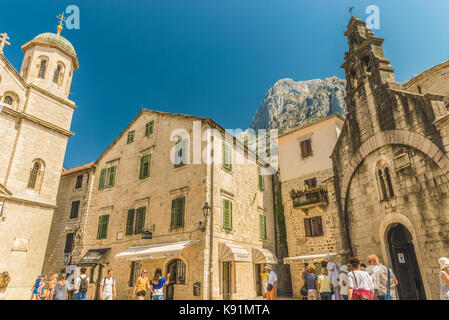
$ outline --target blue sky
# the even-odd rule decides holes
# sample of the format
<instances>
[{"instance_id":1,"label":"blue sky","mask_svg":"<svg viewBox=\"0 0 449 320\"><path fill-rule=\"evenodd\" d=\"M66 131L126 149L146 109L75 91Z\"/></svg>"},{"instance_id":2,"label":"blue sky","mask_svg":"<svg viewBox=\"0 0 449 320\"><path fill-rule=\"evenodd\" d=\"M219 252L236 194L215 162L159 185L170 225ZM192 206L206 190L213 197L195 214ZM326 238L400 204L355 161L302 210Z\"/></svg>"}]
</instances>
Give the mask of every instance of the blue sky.
<instances>
[{"instance_id":1,"label":"blue sky","mask_svg":"<svg viewBox=\"0 0 449 320\"><path fill-rule=\"evenodd\" d=\"M374 4L380 8L380 30L374 30L376 35L385 39L384 50L396 73L396 80L403 82L420 72L449 58L449 0L280 0L172 0L94 1L4 0L1 5L8 10L0 20L0 32L7 32L11 38L11 46L5 49L5 55L18 70L24 57L20 46L42 32L56 32L56 15L73 3L80 8L80 30L63 30L62 35L72 42L78 54L80 68L74 75L70 98L78 105L71 126L76 135L69 139L64 167L70 168L94 161L138 113L141 107L213 118L226 128L247 128L268 89L280 78L304 80L334 76L345 77L341 65L348 46L343 34L349 18L348 7L354 6L354 15L366 20L365 7Z\"/></svg>"}]
</instances>

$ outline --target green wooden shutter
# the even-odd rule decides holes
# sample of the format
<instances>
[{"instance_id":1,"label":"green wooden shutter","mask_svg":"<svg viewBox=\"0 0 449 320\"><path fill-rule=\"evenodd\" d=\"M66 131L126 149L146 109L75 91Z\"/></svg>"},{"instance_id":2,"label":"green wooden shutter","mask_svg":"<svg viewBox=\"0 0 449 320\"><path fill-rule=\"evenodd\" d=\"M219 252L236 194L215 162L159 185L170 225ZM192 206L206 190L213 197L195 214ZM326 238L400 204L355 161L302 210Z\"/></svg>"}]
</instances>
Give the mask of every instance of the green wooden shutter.
<instances>
[{"instance_id":1,"label":"green wooden shutter","mask_svg":"<svg viewBox=\"0 0 449 320\"><path fill-rule=\"evenodd\" d=\"M152 121L146 124L145 136L148 136L152 134L153 133L153 129L154 121Z\"/></svg>"},{"instance_id":2,"label":"green wooden shutter","mask_svg":"<svg viewBox=\"0 0 449 320\"><path fill-rule=\"evenodd\" d=\"M232 201L225 199L223 201L223 227L226 229L232 229Z\"/></svg>"},{"instance_id":3,"label":"green wooden shutter","mask_svg":"<svg viewBox=\"0 0 449 320\"><path fill-rule=\"evenodd\" d=\"M223 143L223 167L229 170L232 170L232 150L228 143L224 142Z\"/></svg>"},{"instance_id":4,"label":"green wooden shutter","mask_svg":"<svg viewBox=\"0 0 449 320\"><path fill-rule=\"evenodd\" d=\"M184 226L185 205L185 197L180 197L182 198L177 198L172 200L172 207L171 226L173 228L180 228Z\"/></svg>"},{"instance_id":5,"label":"green wooden shutter","mask_svg":"<svg viewBox=\"0 0 449 320\"><path fill-rule=\"evenodd\" d=\"M264 239L266 239L266 219L265 215L261 214L259 215L260 229L260 237Z\"/></svg>"},{"instance_id":6,"label":"green wooden shutter","mask_svg":"<svg viewBox=\"0 0 449 320\"><path fill-rule=\"evenodd\" d=\"M259 167L258 168L258 185L260 189L264 190L265 185L265 181L263 173L263 169Z\"/></svg>"},{"instance_id":7,"label":"green wooden shutter","mask_svg":"<svg viewBox=\"0 0 449 320\"><path fill-rule=\"evenodd\" d=\"M135 209L130 209L132 210L128 210L127 220L126 225L126 235L131 235L133 234L134 218L135 213Z\"/></svg>"},{"instance_id":8,"label":"green wooden shutter","mask_svg":"<svg viewBox=\"0 0 449 320\"><path fill-rule=\"evenodd\" d=\"M149 175L150 156L149 154L148 154L143 156L142 155L141 160L140 171L139 178L142 179L147 178Z\"/></svg>"},{"instance_id":9,"label":"green wooden shutter","mask_svg":"<svg viewBox=\"0 0 449 320\"><path fill-rule=\"evenodd\" d=\"M111 166L113 167L108 168L108 178L107 187L114 187L115 183L116 170L116 166Z\"/></svg>"},{"instance_id":10,"label":"green wooden shutter","mask_svg":"<svg viewBox=\"0 0 449 320\"><path fill-rule=\"evenodd\" d=\"M128 133L127 142L128 144L133 142L134 140L134 135L135 131L134 130L129 132Z\"/></svg>"},{"instance_id":11,"label":"green wooden shutter","mask_svg":"<svg viewBox=\"0 0 449 320\"><path fill-rule=\"evenodd\" d=\"M140 234L143 233L145 225L146 207L142 207L137 209L136 220L135 225L135 229L134 233L136 234Z\"/></svg>"},{"instance_id":12,"label":"green wooden shutter","mask_svg":"<svg viewBox=\"0 0 449 320\"><path fill-rule=\"evenodd\" d=\"M99 185L98 189L101 190L103 190L105 185L106 169L102 169L101 171Z\"/></svg>"},{"instance_id":13,"label":"green wooden shutter","mask_svg":"<svg viewBox=\"0 0 449 320\"><path fill-rule=\"evenodd\" d=\"M103 239L107 238L107 234L109 219L109 215L103 215L99 217L99 221L97 235L97 239Z\"/></svg>"}]
</instances>

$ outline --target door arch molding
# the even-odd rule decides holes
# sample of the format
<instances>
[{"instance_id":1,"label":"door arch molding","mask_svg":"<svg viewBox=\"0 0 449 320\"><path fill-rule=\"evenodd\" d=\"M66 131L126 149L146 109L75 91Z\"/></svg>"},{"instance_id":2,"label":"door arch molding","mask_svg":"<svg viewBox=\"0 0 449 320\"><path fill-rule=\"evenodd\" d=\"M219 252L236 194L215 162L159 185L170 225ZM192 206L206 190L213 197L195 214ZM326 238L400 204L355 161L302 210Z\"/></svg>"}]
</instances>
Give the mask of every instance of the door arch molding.
<instances>
[{"instance_id":1,"label":"door arch molding","mask_svg":"<svg viewBox=\"0 0 449 320\"><path fill-rule=\"evenodd\" d=\"M411 241L414 247L416 257L420 271L424 289L427 299L431 299L432 295L426 273L424 272L425 268L423 263L421 251L418 243L416 240L417 238L415 229L409 218L402 214L397 212L387 214L381 222L379 228L379 237L381 244L382 256L384 263L390 265L388 266L393 266L390 255L389 250L389 246L388 237L390 230L398 224L402 225L410 232L412 239Z\"/></svg>"}]
</instances>

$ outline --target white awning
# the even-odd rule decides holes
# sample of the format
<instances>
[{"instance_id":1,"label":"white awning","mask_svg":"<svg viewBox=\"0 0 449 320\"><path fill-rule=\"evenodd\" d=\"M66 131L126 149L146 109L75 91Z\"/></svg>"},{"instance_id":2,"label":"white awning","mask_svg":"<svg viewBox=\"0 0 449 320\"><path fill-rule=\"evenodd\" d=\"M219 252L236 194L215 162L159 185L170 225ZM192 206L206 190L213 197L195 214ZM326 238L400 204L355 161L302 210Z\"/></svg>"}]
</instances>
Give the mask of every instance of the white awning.
<instances>
[{"instance_id":1,"label":"white awning","mask_svg":"<svg viewBox=\"0 0 449 320\"><path fill-rule=\"evenodd\" d=\"M239 245L227 242L221 242L220 244L219 242L219 247L218 251L219 261L232 261L249 262L251 261L249 255L248 251L243 247Z\"/></svg>"},{"instance_id":2,"label":"white awning","mask_svg":"<svg viewBox=\"0 0 449 320\"><path fill-rule=\"evenodd\" d=\"M330 253L319 254L311 255L307 255L291 257L284 258L284 262L285 264L296 263L304 263L315 262L319 262L326 259L328 255L335 256L338 254L334 252L330 252Z\"/></svg>"},{"instance_id":3,"label":"white awning","mask_svg":"<svg viewBox=\"0 0 449 320\"><path fill-rule=\"evenodd\" d=\"M262 264L267 263L272 264L276 264L278 263L277 259L273 253L267 249L259 248L253 248L252 252L253 262L255 264Z\"/></svg>"},{"instance_id":4,"label":"white awning","mask_svg":"<svg viewBox=\"0 0 449 320\"><path fill-rule=\"evenodd\" d=\"M188 241L185 241L169 243L149 245L145 246L132 247L116 255L115 258L121 261L131 261L149 259L156 259L163 258L180 256L183 249L191 244L200 241L198 240L192 240Z\"/></svg>"}]
</instances>

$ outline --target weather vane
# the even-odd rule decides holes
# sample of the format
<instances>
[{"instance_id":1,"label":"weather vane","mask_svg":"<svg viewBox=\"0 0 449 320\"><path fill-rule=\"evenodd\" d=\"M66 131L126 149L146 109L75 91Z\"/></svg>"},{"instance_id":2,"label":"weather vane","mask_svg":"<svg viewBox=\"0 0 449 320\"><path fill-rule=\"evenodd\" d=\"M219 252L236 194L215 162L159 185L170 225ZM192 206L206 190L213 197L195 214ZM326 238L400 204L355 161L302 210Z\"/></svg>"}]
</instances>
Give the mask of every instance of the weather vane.
<instances>
[{"instance_id":1,"label":"weather vane","mask_svg":"<svg viewBox=\"0 0 449 320\"><path fill-rule=\"evenodd\" d=\"M66 21L66 17L65 19L64 14L65 13L60 14L56 16L60 22L58 26L57 27L57 34L59 35L63 29L63 21Z\"/></svg>"},{"instance_id":2,"label":"weather vane","mask_svg":"<svg viewBox=\"0 0 449 320\"><path fill-rule=\"evenodd\" d=\"M348 12L351 16L352 17L353 16L352 11L353 13L354 6L351 6L348 11Z\"/></svg>"}]
</instances>

